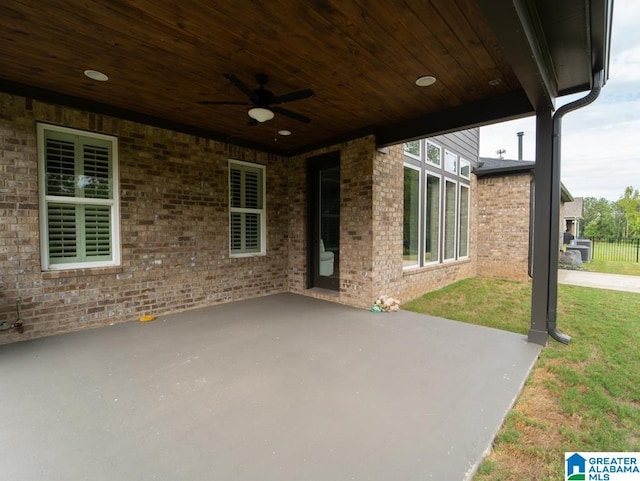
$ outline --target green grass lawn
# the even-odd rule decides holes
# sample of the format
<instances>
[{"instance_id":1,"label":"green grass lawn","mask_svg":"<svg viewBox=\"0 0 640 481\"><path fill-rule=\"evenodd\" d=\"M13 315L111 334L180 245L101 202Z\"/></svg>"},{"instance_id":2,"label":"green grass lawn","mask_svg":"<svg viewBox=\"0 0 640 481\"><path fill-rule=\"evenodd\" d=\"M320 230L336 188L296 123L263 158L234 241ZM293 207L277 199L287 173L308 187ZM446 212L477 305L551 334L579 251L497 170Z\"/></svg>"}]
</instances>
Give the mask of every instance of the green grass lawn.
<instances>
[{"instance_id":1,"label":"green grass lawn","mask_svg":"<svg viewBox=\"0 0 640 481\"><path fill-rule=\"evenodd\" d=\"M640 263L620 262L616 261L592 260L591 262L583 264L583 269L587 271L616 274L640 276Z\"/></svg>"},{"instance_id":2,"label":"green grass lawn","mask_svg":"<svg viewBox=\"0 0 640 481\"><path fill-rule=\"evenodd\" d=\"M560 285L558 293L558 328L572 337L571 344L563 345L551 340L533 370L520 397L495 440L493 453L483 462L476 476L475 481L559 480L564 478L564 451L640 451L640 294ZM404 304L405 309L525 334L529 327L531 284L491 279L474 278L457 283Z\"/></svg>"}]
</instances>

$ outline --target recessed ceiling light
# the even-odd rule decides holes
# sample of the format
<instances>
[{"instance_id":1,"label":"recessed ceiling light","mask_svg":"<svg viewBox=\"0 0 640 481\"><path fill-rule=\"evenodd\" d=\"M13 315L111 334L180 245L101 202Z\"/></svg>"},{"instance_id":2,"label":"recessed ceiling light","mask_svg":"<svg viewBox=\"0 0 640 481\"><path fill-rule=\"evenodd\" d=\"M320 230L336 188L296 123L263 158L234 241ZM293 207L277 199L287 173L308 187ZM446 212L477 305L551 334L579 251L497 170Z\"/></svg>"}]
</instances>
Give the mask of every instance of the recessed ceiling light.
<instances>
[{"instance_id":1,"label":"recessed ceiling light","mask_svg":"<svg viewBox=\"0 0 640 481\"><path fill-rule=\"evenodd\" d=\"M288 136L292 134L292 132L290 130L282 129L278 131L278 134L282 136Z\"/></svg>"},{"instance_id":2,"label":"recessed ceiling light","mask_svg":"<svg viewBox=\"0 0 640 481\"><path fill-rule=\"evenodd\" d=\"M93 80L104 82L109 80L109 77L105 74L99 71L90 69L84 71L84 75L89 78Z\"/></svg>"},{"instance_id":3,"label":"recessed ceiling light","mask_svg":"<svg viewBox=\"0 0 640 481\"><path fill-rule=\"evenodd\" d=\"M502 83L502 79L500 78L495 78L497 79L493 79L488 82L490 86L496 86Z\"/></svg>"},{"instance_id":4,"label":"recessed ceiling light","mask_svg":"<svg viewBox=\"0 0 640 481\"><path fill-rule=\"evenodd\" d=\"M422 87L430 86L434 84L436 82L436 78L432 76L420 76L415 82L416 85Z\"/></svg>"}]
</instances>

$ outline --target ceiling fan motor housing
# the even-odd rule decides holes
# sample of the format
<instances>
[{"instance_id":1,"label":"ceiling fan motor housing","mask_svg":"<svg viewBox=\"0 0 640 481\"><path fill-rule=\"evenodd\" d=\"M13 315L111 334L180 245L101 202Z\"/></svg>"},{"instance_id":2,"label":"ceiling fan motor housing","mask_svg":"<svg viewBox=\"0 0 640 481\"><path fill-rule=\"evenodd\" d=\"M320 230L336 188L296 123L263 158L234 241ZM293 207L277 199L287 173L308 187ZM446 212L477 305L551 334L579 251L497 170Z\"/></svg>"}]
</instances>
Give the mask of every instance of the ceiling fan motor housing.
<instances>
[{"instance_id":1,"label":"ceiling fan motor housing","mask_svg":"<svg viewBox=\"0 0 640 481\"><path fill-rule=\"evenodd\" d=\"M314 96L314 92L310 89L305 89L288 93L280 96L276 96L270 91L264 88L269 79L266 74L256 74L255 78L260 87L253 89L250 88L234 75L226 72L223 76L229 80L233 85L246 94L249 98L249 103L241 102L209 101L201 101L200 103L208 105L246 105L250 106L249 112L260 109L269 111L270 116L260 115L264 120L255 116L258 115L249 113L251 118L262 122L273 118L273 113L277 113L282 115L304 123L309 123L310 119L304 115L277 106L297 100L302 100ZM256 125L255 122L250 121L249 126Z\"/></svg>"}]
</instances>

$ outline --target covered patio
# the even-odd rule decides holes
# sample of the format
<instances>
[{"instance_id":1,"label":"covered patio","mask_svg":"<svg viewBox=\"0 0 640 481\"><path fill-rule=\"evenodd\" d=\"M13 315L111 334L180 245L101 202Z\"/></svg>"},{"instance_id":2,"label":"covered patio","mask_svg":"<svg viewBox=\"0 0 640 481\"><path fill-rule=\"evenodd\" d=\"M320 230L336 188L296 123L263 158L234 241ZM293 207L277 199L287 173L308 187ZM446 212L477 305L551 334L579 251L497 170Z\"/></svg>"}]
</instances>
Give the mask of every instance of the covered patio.
<instances>
[{"instance_id":1,"label":"covered patio","mask_svg":"<svg viewBox=\"0 0 640 481\"><path fill-rule=\"evenodd\" d=\"M555 99L565 95L599 90L607 79L612 0L451 0L218 2L27 0L0 4L0 27L6 47L0 51L0 216L0 384L2 388L0 479L35 480L386 480L467 480L488 448L547 338L555 313L554 240L559 164L553 153ZM435 264L404 270L404 144L528 115L537 116L533 309L528 342L524 336L408 313L377 315L362 309L383 292L403 299L476 274L477 241L471 166L477 162L477 131L456 141L464 151L449 164L450 211L432 216L442 225L437 245L452 247ZM436 158L423 158L446 173L446 147ZM133 321L149 311L160 316L154 323ZM316 195L323 178L331 195ZM333 263L318 265L327 251Z\"/></svg>"},{"instance_id":2,"label":"covered patio","mask_svg":"<svg viewBox=\"0 0 640 481\"><path fill-rule=\"evenodd\" d=\"M0 346L2 405L0 420L0 479L31 480L237 480L464 480L470 478L515 399L542 347L526 341L525 336L402 311L392 314L378 314L304 296L284 293L169 315L148 323L132 322Z\"/></svg>"},{"instance_id":3,"label":"covered patio","mask_svg":"<svg viewBox=\"0 0 640 481\"><path fill-rule=\"evenodd\" d=\"M559 127L554 114L556 99L569 94L600 91L608 77L612 0L442 0L250 2L144 1L97 2L51 0L47 2L14 2L0 5L0 26L7 47L0 51L0 172L0 202L2 206L0 302L1 344L138 318L144 311L165 313L287 292L319 297L362 308L383 292L404 299L476 274L477 243L473 180L461 166L477 164L477 131L455 141L462 157L452 151L449 166L441 159L424 159L449 176L449 203L432 216L439 224L437 270L426 262L412 272L404 269L404 144L429 137L450 135L499 121L537 115L534 271L530 341L544 345L555 327L557 232L559 204ZM308 187L320 185L320 178L328 179L325 199ZM333 260L321 269L321 253Z\"/></svg>"}]
</instances>

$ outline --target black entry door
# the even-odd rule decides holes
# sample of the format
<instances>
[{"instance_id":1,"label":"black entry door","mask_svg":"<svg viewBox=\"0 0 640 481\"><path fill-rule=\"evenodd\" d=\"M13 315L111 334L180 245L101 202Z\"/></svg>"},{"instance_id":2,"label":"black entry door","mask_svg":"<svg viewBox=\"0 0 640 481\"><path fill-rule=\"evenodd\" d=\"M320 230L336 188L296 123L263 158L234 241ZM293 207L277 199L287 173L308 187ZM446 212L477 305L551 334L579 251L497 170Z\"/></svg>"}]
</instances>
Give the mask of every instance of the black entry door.
<instances>
[{"instance_id":1,"label":"black entry door","mask_svg":"<svg viewBox=\"0 0 640 481\"><path fill-rule=\"evenodd\" d=\"M339 290L340 234L340 152L336 152L308 159L309 208L308 217L309 221L308 232L308 288L317 287L334 290Z\"/></svg>"}]
</instances>

